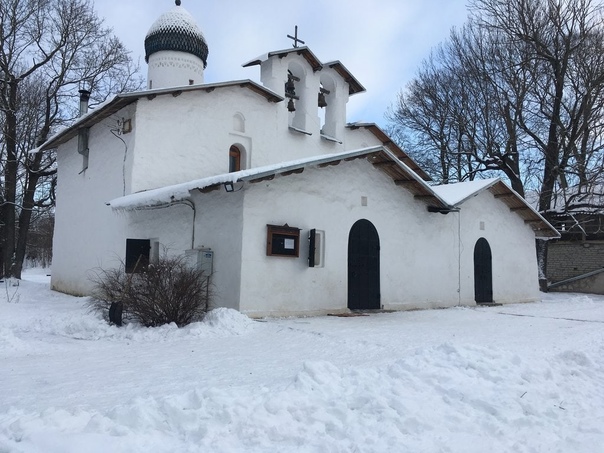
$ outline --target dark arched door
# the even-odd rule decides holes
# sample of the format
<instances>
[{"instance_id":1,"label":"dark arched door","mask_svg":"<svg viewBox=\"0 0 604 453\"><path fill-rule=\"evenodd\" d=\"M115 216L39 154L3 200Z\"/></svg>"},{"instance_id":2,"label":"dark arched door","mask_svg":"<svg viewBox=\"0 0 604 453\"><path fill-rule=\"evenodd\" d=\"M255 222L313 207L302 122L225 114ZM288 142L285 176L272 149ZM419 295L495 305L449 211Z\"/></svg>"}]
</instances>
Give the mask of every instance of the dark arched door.
<instances>
[{"instance_id":1,"label":"dark arched door","mask_svg":"<svg viewBox=\"0 0 604 453\"><path fill-rule=\"evenodd\" d=\"M475 301L478 303L488 303L493 302L492 269L492 258L491 249L487 240L481 237L476 243L474 250L474 275Z\"/></svg>"},{"instance_id":2,"label":"dark arched door","mask_svg":"<svg viewBox=\"0 0 604 453\"><path fill-rule=\"evenodd\" d=\"M379 237L376 229L372 223L367 220L363 219L356 222L352 227L349 235L348 248L348 308L353 310L358 309L380 309L380 252Z\"/></svg>"}]
</instances>

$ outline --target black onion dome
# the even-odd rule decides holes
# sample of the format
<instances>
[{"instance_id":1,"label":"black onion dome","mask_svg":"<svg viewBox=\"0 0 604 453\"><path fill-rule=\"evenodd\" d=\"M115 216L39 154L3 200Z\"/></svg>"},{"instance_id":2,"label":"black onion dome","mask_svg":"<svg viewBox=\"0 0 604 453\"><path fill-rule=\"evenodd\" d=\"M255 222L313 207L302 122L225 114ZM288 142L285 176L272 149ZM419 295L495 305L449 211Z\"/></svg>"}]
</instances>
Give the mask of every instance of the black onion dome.
<instances>
[{"instance_id":1,"label":"black onion dome","mask_svg":"<svg viewBox=\"0 0 604 453\"><path fill-rule=\"evenodd\" d=\"M178 51L192 54L200 58L203 62L204 68L207 66L208 46L202 33L191 14L182 7L178 6L180 2L177 1L177 6L159 17L149 30L145 39L145 59L147 63L150 56L154 53L161 51Z\"/></svg>"}]
</instances>

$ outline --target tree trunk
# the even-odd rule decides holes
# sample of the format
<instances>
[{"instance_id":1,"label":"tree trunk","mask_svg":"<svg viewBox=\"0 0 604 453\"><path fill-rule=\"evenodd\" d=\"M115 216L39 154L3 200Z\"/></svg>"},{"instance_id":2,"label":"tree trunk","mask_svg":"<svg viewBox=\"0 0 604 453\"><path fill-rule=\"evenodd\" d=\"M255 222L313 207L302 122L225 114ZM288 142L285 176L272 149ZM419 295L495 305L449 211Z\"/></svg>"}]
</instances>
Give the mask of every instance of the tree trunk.
<instances>
[{"instance_id":1,"label":"tree trunk","mask_svg":"<svg viewBox=\"0 0 604 453\"><path fill-rule=\"evenodd\" d=\"M13 276L20 279L26 252L28 235L30 227L33 209L35 205L35 195L37 186L40 176L36 172L39 168L42 154L38 153L33 158L28 169L27 185L23 196L22 207L19 217L19 229L17 239L15 254L15 260Z\"/></svg>"},{"instance_id":2,"label":"tree trunk","mask_svg":"<svg viewBox=\"0 0 604 453\"><path fill-rule=\"evenodd\" d=\"M567 62L556 62L552 63L553 72L555 75L555 95L553 101L551 117L549 119L548 141L544 151L545 159L543 174L543 180L540 193L539 202L539 211L543 213L551 209L551 204L554 194L555 183L560 174L560 146L558 138L558 133L561 122L560 116L564 90L564 80L567 66Z\"/></svg>"},{"instance_id":3,"label":"tree trunk","mask_svg":"<svg viewBox=\"0 0 604 453\"><path fill-rule=\"evenodd\" d=\"M16 227L16 202L18 167L17 144L17 117L16 112L18 83L14 79L8 82L8 102L6 106L4 131L7 159L5 166L4 181L4 197L2 209L2 219L4 223L2 239L2 250L3 254L2 258L5 277L14 277L14 270Z\"/></svg>"}]
</instances>

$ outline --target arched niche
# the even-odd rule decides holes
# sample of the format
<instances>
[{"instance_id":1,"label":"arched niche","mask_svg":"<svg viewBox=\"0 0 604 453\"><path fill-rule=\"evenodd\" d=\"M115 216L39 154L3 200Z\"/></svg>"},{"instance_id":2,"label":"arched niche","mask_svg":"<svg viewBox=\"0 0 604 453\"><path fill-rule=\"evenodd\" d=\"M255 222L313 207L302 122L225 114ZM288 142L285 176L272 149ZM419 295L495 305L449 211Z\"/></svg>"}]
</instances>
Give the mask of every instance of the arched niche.
<instances>
[{"instance_id":1,"label":"arched niche","mask_svg":"<svg viewBox=\"0 0 604 453\"><path fill-rule=\"evenodd\" d=\"M319 111L319 116L321 123L321 133L326 136L335 137L337 136L337 120L336 87L336 82L329 74L321 74L320 81L320 86L318 96L318 101L322 96L327 105L322 108L318 105Z\"/></svg>"},{"instance_id":2,"label":"arched niche","mask_svg":"<svg viewBox=\"0 0 604 453\"><path fill-rule=\"evenodd\" d=\"M240 113L236 113L233 117L233 131L241 133L245 133L245 117Z\"/></svg>"},{"instance_id":3,"label":"arched niche","mask_svg":"<svg viewBox=\"0 0 604 453\"><path fill-rule=\"evenodd\" d=\"M292 105L290 101L293 101L294 111L290 110L289 117L289 125L302 130L306 130L306 120L309 109L309 94L307 89L306 70L298 61L291 61L288 66L288 78L291 76L294 88L294 98L288 97L288 105ZM289 80L285 80L286 85ZM288 91L286 88L286 98Z\"/></svg>"}]
</instances>

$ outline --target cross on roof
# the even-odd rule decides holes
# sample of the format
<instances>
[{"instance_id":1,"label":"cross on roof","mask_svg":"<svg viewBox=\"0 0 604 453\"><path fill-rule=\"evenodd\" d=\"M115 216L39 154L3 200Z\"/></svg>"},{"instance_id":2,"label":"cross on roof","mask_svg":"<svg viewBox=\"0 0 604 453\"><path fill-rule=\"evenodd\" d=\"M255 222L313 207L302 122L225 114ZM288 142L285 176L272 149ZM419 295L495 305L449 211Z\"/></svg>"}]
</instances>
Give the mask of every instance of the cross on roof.
<instances>
[{"instance_id":1,"label":"cross on roof","mask_svg":"<svg viewBox=\"0 0 604 453\"><path fill-rule=\"evenodd\" d=\"M305 44L305 42L298 38L298 27L296 24L295 29L295 35L293 36L289 35L286 36L294 41L293 47L295 48L299 48L298 43Z\"/></svg>"}]
</instances>

